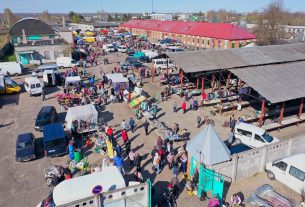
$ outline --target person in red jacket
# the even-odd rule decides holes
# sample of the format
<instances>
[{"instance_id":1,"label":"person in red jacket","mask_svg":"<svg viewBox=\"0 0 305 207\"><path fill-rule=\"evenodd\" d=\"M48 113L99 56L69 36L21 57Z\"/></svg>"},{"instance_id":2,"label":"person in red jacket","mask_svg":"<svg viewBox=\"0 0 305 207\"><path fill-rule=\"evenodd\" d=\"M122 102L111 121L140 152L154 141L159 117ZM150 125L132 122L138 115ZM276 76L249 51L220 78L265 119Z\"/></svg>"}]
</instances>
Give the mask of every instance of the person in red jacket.
<instances>
[{"instance_id":1,"label":"person in red jacket","mask_svg":"<svg viewBox=\"0 0 305 207\"><path fill-rule=\"evenodd\" d=\"M123 129L121 133L121 134L124 144L128 141L128 135L126 129Z\"/></svg>"},{"instance_id":2,"label":"person in red jacket","mask_svg":"<svg viewBox=\"0 0 305 207\"><path fill-rule=\"evenodd\" d=\"M113 131L112 127L109 126L106 133L107 133L108 136L111 142L113 142Z\"/></svg>"},{"instance_id":3,"label":"person in red jacket","mask_svg":"<svg viewBox=\"0 0 305 207\"><path fill-rule=\"evenodd\" d=\"M184 114L186 111L186 102L184 100L182 103L182 107L181 107L183 111Z\"/></svg>"}]
</instances>

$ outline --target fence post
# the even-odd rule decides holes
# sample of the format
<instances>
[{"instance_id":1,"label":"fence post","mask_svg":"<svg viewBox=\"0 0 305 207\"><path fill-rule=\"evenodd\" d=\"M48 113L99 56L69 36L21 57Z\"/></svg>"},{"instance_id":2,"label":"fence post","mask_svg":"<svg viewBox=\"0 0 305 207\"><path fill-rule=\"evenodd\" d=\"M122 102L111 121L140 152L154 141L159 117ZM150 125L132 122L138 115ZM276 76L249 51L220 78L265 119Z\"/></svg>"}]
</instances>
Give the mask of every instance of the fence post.
<instances>
[{"instance_id":1,"label":"fence post","mask_svg":"<svg viewBox=\"0 0 305 207\"><path fill-rule=\"evenodd\" d=\"M291 155L292 145L293 139L290 139L288 142L287 155L287 156Z\"/></svg>"},{"instance_id":2,"label":"fence post","mask_svg":"<svg viewBox=\"0 0 305 207\"><path fill-rule=\"evenodd\" d=\"M263 149L261 159L262 159L261 162L260 172L263 172L265 168L266 162L267 147L266 145L264 148L263 146Z\"/></svg>"},{"instance_id":3,"label":"fence post","mask_svg":"<svg viewBox=\"0 0 305 207\"><path fill-rule=\"evenodd\" d=\"M237 154L233 154L233 159L232 157L233 162L232 177L231 175L232 179L232 182L235 182L236 181L236 177L238 164L238 158Z\"/></svg>"}]
</instances>

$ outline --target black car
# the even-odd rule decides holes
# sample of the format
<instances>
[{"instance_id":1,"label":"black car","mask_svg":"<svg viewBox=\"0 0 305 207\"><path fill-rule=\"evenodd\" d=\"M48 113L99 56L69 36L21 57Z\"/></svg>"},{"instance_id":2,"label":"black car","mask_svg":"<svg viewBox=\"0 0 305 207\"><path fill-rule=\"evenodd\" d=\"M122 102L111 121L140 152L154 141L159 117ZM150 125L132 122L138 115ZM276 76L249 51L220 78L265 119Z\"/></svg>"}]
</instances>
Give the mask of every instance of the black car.
<instances>
[{"instance_id":1,"label":"black car","mask_svg":"<svg viewBox=\"0 0 305 207\"><path fill-rule=\"evenodd\" d=\"M133 62L132 65L133 67L138 68L143 67L143 64L140 62Z\"/></svg>"},{"instance_id":2,"label":"black car","mask_svg":"<svg viewBox=\"0 0 305 207\"><path fill-rule=\"evenodd\" d=\"M128 63L132 64L133 62L137 62L138 61L137 58L136 58L132 56L128 56L127 58L126 56L125 62Z\"/></svg>"},{"instance_id":3,"label":"black car","mask_svg":"<svg viewBox=\"0 0 305 207\"><path fill-rule=\"evenodd\" d=\"M127 49L126 52L127 55L130 56L134 55L135 54L135 50L133 49Z\"/></svg>"},{"instance_id":4,"label":"black car","mask_svg":"<svg viewBox=\"0 0 305 207\"><path fill-rule=\"evenodd\" d=\"M147 56L142 56L137 59L141 62L148 63L150 62L150 60L148 56Z\"/></svg>"},{"instance_id":5,"label":"black car","mask_svg":"<svg viewBox=\"0 0 305 207\"><path fill-rule=\"evenodd\" d=\"M56 110L54 106L44 106L40 111L37 116L35 123L35 130L38 131L43 131L43 127L46 125L53 123L55 123L57 119L57 114Z\"/></svg>"},{"instance_id":6,"label":"black car","mask_svg":"<svg viewBox=\"0 0 305 207\"><path fill-rule=\"evenodd\" d=\"M36 158L35 139L33 134L31 133L26 133L24 134L19 134L17 138L16 145L16 160L17 162L28 161Z\"/></svg>"}]
</instances>

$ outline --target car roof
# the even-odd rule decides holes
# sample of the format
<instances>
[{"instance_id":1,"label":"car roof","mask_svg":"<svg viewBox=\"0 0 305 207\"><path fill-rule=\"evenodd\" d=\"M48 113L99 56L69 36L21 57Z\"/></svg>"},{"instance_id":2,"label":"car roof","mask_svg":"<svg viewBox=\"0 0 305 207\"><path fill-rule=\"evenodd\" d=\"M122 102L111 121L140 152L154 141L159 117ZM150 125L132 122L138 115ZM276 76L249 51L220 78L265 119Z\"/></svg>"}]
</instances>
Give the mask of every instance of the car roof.
<instances>
[{"instance_id":1,"label":"car roof","mask_svg":"<svg viewBox=\"0 0 305 207\"><path fill-rule=\"evenodd\" d=\"M46 65L41 65L36 69L43 69L56 68L58 67L57 64L44 64Z\"/></svg>"},{"instance_id":2,"label":"car roof","mask_svg":"<svg viewBox=\"0 0 305 207\"><path fill-rule=\"evenodd\" d=\"M56 139L65 137L65 133L64 130L63 125L59 123L54 123L56 124L51 124L44 126L43 132L43 136L45 140L49 141L52 140L56 140Z\"/></svg>"},{"instance_id":3,"label":"car roof","mask_svg":"<svg viewBox=\"0 0 305 207\"><path fill-rule=\"evenodd\" d=\"M236 125L235 128L238 128L253 132L259 135L261 135L265 133L266 131L263 129L254 125L245 123L240 123Z\"/></svg>"},{"instance_id":4,"label":"car roof","mask_svg":"<svg viewBox=\"0 0 305 207\"><path fill-rule=\"evenodd\" d=\"M32 133L22 133L24 134L19 134L17 138L18 143L19 142L23 142L28 141L32 139Z\"/></svg>"},{"instance_id":5,"label":"car roof","mask_svg":"<svg viewBox=\"0 0 305 207\"><path fill-rule=\"evenodd\" d=\"M40 83L40 80L38 78L34 77L27 77L29 78L25 78L25 82L34 83Z\"/></svg>"},{"instance_id":6,"label":"car roof","mask_svg":"<svg viewBox=\"0 0 305 207\"><path fill-rule=\"evenodd\" d=\"M282 159L280 160L285 162L291 164L295 167L299 169L304 171L305 173L305 161L304 163L305 158L305 154L298 154L290 156L289 156Z\"/></svg>"},{"instance_id":7,"label":"car roof","mask_svg":"<svg viewBox=\"0 0 305 207\"><path fill-rule=\"evenodd\" d=\"M51 111L53 108L54 110L54 106L43 106L40 111L39 113L47 113Z\"/></svg>"}]
</instances>

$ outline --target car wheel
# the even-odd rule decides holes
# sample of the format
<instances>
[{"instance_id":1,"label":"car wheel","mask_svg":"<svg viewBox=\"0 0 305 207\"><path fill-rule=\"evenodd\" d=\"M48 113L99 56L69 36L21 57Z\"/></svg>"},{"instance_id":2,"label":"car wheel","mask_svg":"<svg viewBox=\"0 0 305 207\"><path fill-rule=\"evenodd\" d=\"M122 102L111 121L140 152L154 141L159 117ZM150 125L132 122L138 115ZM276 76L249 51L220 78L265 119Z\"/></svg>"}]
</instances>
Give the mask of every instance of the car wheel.
<instances>
[{"instance_id":1,"label":"car wheel","mask_svg":"<svg viewBox=\"0 0 305 207\"><path fill-rule=\"evenodd\" d=\"M235 140L235 144L241 144L241 140L237 138Z\"/></svg>"},{"instance_id":2,"label":"car wheel","mask_svg":"<svg viewBox=\"0 0 305 207\"><path fill-rule=\"evenodd\" d=\"M267 177L271 180L275 180L275 176L273 172L269 171L267 171Z\"/></svg>"}]
</instances>

